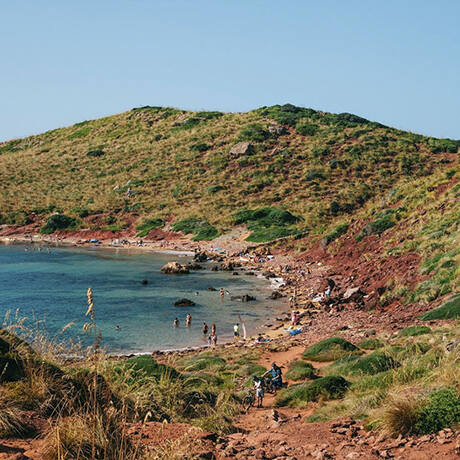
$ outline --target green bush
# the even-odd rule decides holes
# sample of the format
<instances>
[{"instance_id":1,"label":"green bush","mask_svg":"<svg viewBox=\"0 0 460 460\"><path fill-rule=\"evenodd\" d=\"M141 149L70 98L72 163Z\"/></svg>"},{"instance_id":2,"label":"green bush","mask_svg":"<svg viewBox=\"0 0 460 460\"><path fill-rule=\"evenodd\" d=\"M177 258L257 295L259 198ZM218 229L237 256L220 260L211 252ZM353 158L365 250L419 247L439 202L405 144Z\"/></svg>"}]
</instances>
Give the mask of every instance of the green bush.
<instances>
[{"instance_id":1,"label":"green bush","mask_svg":"<svg viewBox=\"0 0 460 460\"><path fill-rule=\"evenodd\" d=\"M235 224L246 224L249 229L258 229L262 227L266 228L274 226L284 226L294 224L300 219L293 215L288 211L276 208L265 207L263 208L259 208L252 210L246 210L244 209L237 212L234 216L234 220Z\"/></svg>"},{"instance_id":2,"label":"green bush","mask_svg":"<svg viewBox=\"0 0 460 460\"><path fill-rule=\"evenodd\" d=\"M453 319L460 318L460 294L455 294L447 300L444 304L437 308L427 312L419 318L425 321L444 319Z\"/></svg>"},{"instance_id":3,"label":"green bush","mask_svg":"<svg viewBox=\"0 0 460 460\"><path fill-rule=\"evenodd\" d=\"M188 218L175 223L172 225L172 229L177 232L179 231L185 234L195 234L194 238L192 238L194 241L211 240L218 236L218 230L210 224L205 219L192 218Z\"/></svg>"},{"instance_id":4,"label":"green bush","mask_svg":"<svg viewBox=\"0 0 460 460\"><path fill-rule=\"evenodd\" d=\"M446 387L430 394L422 406L417 410L416 414L415 431L420 434L431 433L435 433L444 428L453 426L460 423L460 394L453 388Z\"/></svg>"},{"instance_id":5,"label":"green bush","mask_svg":"<svg viewBox=\"0 0 460 460\"><path fill-rule=\"evenodd\" d=\"M278 393L275 402L275 406L298 406L311 401L316 401L320 398L327 400L342 398L349 386L349 382L340 376L328 376L320 378L312 382L296 384L284 389Z\"/></svg>"},{"instance_id":6,"label":"green bush","mask_svg":"<svg viewBox=\"0 0 460 460\"><path fill-rule=\"evenodd\" d=\"M398 367L399 365L392 357L379 351L376 351L364 357L354 356L349 356L338 359L332 364L329 367L330 372L335 374L339 373L349 375L347 374L366 375L373 375Z\"/></svg>"},{"instance_id":7,"label":"green bush","mask_svg":"<svg viewBox=\"0 0 460 460\"><path fill-rule=\"evenodd\" d=\"M206 192L209 194L214 194L220 191L225 189L226 188L220 185L213 185L206 188Z\"/></svg>"},{"instance_id":8,"label":"green bush","mask_svg":"<svg viewBox=\"0 0 460 460\"><path fill-rule=\"evenodd\" d=\"M211 147L207 144L203 142L198 142L200 143L193 144L190 146L190 150L193 151L204 152L210 149Z\"/></svg>"},{"instance_id":9,"label":"green bush","mask_svg":"<svg viewBox=\"0 0 460 460\"><path fill-rule=\"evenodd\" d=\"M303 359L321 362L334 361L348 355L357 355L363 353L354 344L340 337L330 337L309 347L303 352L302 357Z\"/></svg>"},{"instance_id":10,"label":"green bush","mask_svg":"<svg viewBox=\"0 0 460 460\"><path fill-rule=\"evenodd\" d=\"M429 333L432 332L430 328L426 326L411 326L406 328L399 331L398 335L402 337L417 336Z\"/></svg>"},{"instance_id":11,"label":"green bush","mask_svg":"<svg viewBox=\"0 0 460 460\"><path fill-rule=\"evenodd\" d=\"M142 380L144 378L153 378L158 381L162 375L167 374L173 379L176 379L180 377L180 373L173 368L164 364L160 364L150 355L141 355L122 361L114 366L112 375L119 377L123 377L127 376L130 381L134 382Z\"/></svg>"},{"instance_id":12,"label":"green bush","mask_svg":"<svg viewBox=\"0 0 460 460\"><path fill-rule=\"evenodd\" d=\"M54 214L48 218L46 224L41 228L40 233L45 234L50 234L58 230L62 230L71 229L75 228L77 224L77 219L67 216L63 214Z\"/></svg>"},{"instance_id":13,"label":"green bush","mask_svg":"<svg viewBox=\"0 0 460 460\"><path fill-rule=\"evenodd\" d=\"M296 381L300 380L313 379L316 377L316 372L313 366L309 362L298 360L291 363L288 370L285 375L286 379Z\"/></svg>"},{"instance_id":14,"label":"green bush","mask_svg":"<svg viewBox=\"0 0 460 460\"><path fill-rule=\"evenodd\" d=\"M330 232L330 233L323 238L323 243L327 245L334 241L342 235L346 233L348 231L349 225L347 224L341 224L337 226Z\"/></svg>"},{"instance_id":15,"label":"green bush","mask_svg":"<svg viewBox=\"0 0 460 460\"><path fill-rule=\"evenodd\" d=\"M218 376L212 374L201 372L192 372L183 374L184 379L184 383L186 387L198 389L203 388L208 388L211 386L219 386L223 384L224 380Z\"/></svg>"},{"instance_id":16,"label":"green bush","mask_svg":"<svg viewBox=\"0 0 460 460\"><path fill-rule=\"evenodd\" d=\"M311 136L315 135L318 129L317 125L306 122L301 122L296 125L296 131L300 134L306 136Z\"/></svg>"},{"instance_id":17,"label":"green bush","mask_svg":"<svg viewBox=\"0 0 460 460\"><path fill-rule=\"evenodd\" d=\"M90 157L99 157L104 155L104 151L100 149L94 149L96 150L92 150L88 151L86 155Z\"/></svg>"},{"instance_id":18,"label":"green bush","mask_svg":"<svg viewBox=\"0 0 460 460\"><path fill-rule=\"evenodd\" d=\"M146 219L141 222L137 224L135 228L139 231L137 235L137 237L142 238L148 235L149 232L153 229L160 228L164 226L164 220L160 218L149 218L151 219Z\"/></svg>"},{"instance_id":19,"label":"green bush","mask_svg":"<svg viewBox=\"0 0 460 460\"><path fill-rule=\"evenodd\" d=\"M375 221L371 222L364 227L359 236L361 238L369 235L376 234L380 235L386 230L396 225L396 222L392 214L387 214L382 217L375 220Z\"/></svg>"},{"instance_id":20,"label":"green bush","mask_svg":"<svg viewBox=\"0 0 460 460\"><path fill-rule=\"evenodd\" d=\"M361 349L370 350L374 350L380 348L384 346L384 344L381 340L377 339L367 339L365 340L364 340L358 344Z\"/></svg>"},{"instance_id":21,"label":"green bush","mask_svg":"<svg viewBox=\"0 0 460 460\"><path fill-rule=\"evenodd\" d=\"M222 369L226 363L224 359L216 356L198 355L194 357L187 360L183 363L183 367L187 372L196 371L200 371L206 369Z\"/></svg>"},{"instance_id":22,"label":"green bush","mask_svg":"<svg viewBox=\"0 0 460 460\"><path fill-rule=\"evenodd\" d=\"M324 171L323 171L319 169L310 169L305 176L305 180L307 181L322 180L326 178Z\"/></svg>"},{"instance_id":23,"label":"green bush","mask_svg":"<svg viewBox=\"0 0 460 460\"><path fill-rule=\"evenodd\" d=\"M258 142L262 142L269 138L270 134L268 130L264 129L261 125L256 123L249 124L241 129L238 135L238 141Z\"/></svg>"}]
</instances>

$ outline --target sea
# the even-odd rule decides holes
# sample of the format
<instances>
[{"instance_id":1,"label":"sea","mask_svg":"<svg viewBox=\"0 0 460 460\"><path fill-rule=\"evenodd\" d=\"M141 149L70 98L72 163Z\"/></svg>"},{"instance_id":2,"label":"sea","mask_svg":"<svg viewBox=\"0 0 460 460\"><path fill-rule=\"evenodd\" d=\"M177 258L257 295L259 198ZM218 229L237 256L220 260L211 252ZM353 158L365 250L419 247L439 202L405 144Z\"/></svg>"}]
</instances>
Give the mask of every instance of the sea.
<instances>
[{"instance_id":1,"label":"sea","mask_svg":"<svg viewBox=\"0 0 460 460\"><path fill-rule=\"evenodd\" d=\"M0 326L19 322L52 340L78 342L84 348L91 345L93 338L82 330L87 322L87 288L92 288L95 308L96 323L101 332L101 345L110 354L138 354L161 350L173 350L206 345L206 338L202 333L203 322L216 325L218 344L232 339L233 325L237 322L246 328L248 335L256 333L281 307L280 302L268 298L271 291L269 282L261 276L248 276L242 271L236 276L231 272L211 271L209 264L202 264L207 268L182 275L168 275L161 273L161 267L170 260L185 263L192 260L190 256L123 249L60 247L41 248L22 245L0 245ZM218 292L221 287L235 297L247 294L256 297L256 301L246 302L234 300L227 293L222 300ZM173 302L182 298L191 299L197 305L188 307L174 307ZM188 312L192 317L191 327L186 327L185 319ZM176 316L179 320L179 327L172 327Z\"/></svg>"}]
</instances>

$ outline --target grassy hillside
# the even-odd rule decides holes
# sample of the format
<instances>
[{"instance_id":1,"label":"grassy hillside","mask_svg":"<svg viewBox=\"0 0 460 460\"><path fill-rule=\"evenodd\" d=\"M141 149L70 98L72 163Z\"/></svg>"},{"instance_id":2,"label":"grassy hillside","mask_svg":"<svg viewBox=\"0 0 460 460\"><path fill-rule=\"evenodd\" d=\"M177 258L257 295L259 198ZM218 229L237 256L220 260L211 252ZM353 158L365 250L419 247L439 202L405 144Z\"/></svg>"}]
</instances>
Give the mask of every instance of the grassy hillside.
<instances>
[{"instance_id":1,"label":"grassy hillside","mask_svg":"<svg viewBox=\"0 0 460 460\"><path fill-rule=\"evenodd\" d=\"M460 141L434 139L390 128L350 114L331 114L288 105L265 107L246 113L190 112L170 108L152 107L137 108L125 113L50 131L43 134L0 144L0 223L22 225L35 215L44 220L57 210L73 218L66 226L89 227L83 219L89 215L105 214L104 224L116 230L126 225L125 215L139 215L139 226L143 225L142 217L166 221L173 216L176 222L191 217L209 222L217 231L209 229L203 233L209 239L236 223L235 212L267 206L288 210L298 221L259 225L252 220L254 230L274 226L276 231L254 236L258 241L284 236L297 230L319 230L338 217L353 214L368 201L401 184L447 169L456 161ZM250 142L245 153L232 153L232 149L238 142Z\"/></svg>"}]
</instances>

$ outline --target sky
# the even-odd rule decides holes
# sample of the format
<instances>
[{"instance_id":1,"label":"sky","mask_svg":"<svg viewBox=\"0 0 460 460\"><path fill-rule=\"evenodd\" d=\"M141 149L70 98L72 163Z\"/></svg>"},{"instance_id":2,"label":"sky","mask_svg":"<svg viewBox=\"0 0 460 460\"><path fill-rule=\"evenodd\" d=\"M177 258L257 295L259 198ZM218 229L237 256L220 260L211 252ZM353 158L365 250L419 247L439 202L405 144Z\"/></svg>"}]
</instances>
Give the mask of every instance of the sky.
<instances>
[{"instance_id":1,"label":"sky","mask_svg":"<svg viewBox=\"0 0 460 460\"><path fill-rule=\"evenodd\" d=\"M25 136L146 105L159 105L195 110L248 111L262 106L287 103L336 113L349 112L398 128L433 136L460 139L460 1L456 0L334 0L123 0L17 0L0 2L0 141Z\"/></svg>"}]
</instances>

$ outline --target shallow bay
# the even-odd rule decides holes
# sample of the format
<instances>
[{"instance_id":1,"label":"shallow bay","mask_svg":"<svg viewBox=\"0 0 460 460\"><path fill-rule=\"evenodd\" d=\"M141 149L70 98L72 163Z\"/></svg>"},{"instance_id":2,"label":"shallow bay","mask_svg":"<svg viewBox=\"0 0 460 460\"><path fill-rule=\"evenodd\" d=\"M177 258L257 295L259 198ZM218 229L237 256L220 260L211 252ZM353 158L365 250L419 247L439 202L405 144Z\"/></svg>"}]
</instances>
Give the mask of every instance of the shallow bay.
<instances>
[{"instance_id":1,"label":"shallow bay","mask_svg":"<svg viewBox=\"0 0 460 460\"><path fill-rule=\"evenodd\" d=\"M202 345L206 343L201 331L203 321L216 324L218 338L222 341L231 337L233 325L241 316L249 332L253 332L271 316L276 304L273 300L266 300L270 292L268 281L241 274L235 277L231 272L213 272L207 269L192 272L187 275L163 275L160 270L167 261L176 260L184 264L190 258L167 254L107 249L56 248L42 249L11 245L0 245L0 319L9 311L13 317L17 309L19 318L27 317L28 324L39 321L40 328L45 328L51 337L59 333L62 328L70 322L75 323L66 331L65 336L79 339L85 345L90 344L90 338L82 332L87 304L86 293L88 286L93 289L98 325L101 329L104 347L111 353L137 353ZM222 302L218 292L208 290L209 287L228 290L234 296L249 294L256 297L258 301L245 303L231 299L227 294ZM197 303L192 307L176 307L171 304L176 300L185 297ZM185 317L188 312L193 316L191 328L185 328ZM173 328L172 324L176 315L180 321L179 328ZM148 281L148 285L140 285L143 279Z\"/></svg>"}]
</instances>

